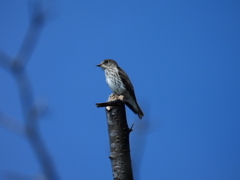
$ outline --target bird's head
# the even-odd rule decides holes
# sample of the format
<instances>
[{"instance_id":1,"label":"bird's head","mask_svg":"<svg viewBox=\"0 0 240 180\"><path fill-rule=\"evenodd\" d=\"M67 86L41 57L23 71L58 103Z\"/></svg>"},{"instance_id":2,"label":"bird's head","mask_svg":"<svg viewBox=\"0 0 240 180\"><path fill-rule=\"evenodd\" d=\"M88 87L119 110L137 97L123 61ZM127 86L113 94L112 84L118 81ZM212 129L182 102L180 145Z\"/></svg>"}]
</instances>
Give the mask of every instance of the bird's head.
<instances>
[{"instance_id":1,"label":"bird's head","mask_svg":"<svg viewBox=\"0 0 240 180\"><path fill-rule=\"evenodd\" d=\"M118 65L114 60L110 59L106 59L104 60L99 64L95 66L101 67L103 70L110 69L116 67L118 67Z\"/></svg>"}]
</instances>

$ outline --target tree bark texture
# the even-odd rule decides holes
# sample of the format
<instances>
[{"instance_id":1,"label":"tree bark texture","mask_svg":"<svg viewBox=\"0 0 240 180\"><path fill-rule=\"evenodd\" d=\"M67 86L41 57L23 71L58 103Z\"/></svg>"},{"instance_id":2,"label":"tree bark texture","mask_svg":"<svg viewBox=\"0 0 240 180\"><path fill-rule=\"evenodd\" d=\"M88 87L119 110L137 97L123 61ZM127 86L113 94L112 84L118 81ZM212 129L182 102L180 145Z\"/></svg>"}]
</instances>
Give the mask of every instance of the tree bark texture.
<instances>
[{"instance_id":1,"label":"tree bark texture","mask_svg":"<svg viewBox=\"0 0 240 180\"><path fill-rule=\"evenodd\" d=\"M109 157L111 161L113 177L114 180L133 180L130 152L129 139L129 135L132 130L128 128L128 126L127 122L124 102L121 97L120 97L113 94L111 95L110 95L107 103L99 103L102 104L107 104L112 105L116 102L117 103L113 106L107 106L106 109L107 122L108 128L108 132L110 143L110 155ZM98 107L102 107L98 103Z\"/></svg>"}]
</instances>

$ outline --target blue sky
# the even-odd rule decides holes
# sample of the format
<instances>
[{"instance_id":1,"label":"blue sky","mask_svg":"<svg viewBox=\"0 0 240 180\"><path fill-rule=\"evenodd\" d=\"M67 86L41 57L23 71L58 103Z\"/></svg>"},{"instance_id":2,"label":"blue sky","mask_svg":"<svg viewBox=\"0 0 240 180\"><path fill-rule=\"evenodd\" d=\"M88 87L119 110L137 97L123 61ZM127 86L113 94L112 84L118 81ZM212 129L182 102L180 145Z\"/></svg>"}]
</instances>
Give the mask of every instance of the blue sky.
<instances>
[{"instance_id":1,"label":"blue sky","mask_svg":"<svg viewBox=\"0 0 240 180\"><path fill-rule=\"evenodd\" d=\"M111 92L106 83L103 71L95 66L104 59L109 58L116 60L121 68L127 72L134 86L137 99L145 115L141 121L128 109L127 116L129 124L135 123L134 130L131 134L131 153L135 179L193 180L240 180L240 33L240 2L233 0L228 1L218 0L204 1L85 1L69 0L46 3L46 7L52 6L49 18L27 67L27 72L30 78L35 97L48 104L48 112L40 121L40 131L62 179L112 179L110 162L108 158L109 150L107 128L104 108L95 108L95 103L106 101ZM27 1L14 1L0 1L0 49L13 57L18 51L28 26L29 17ZM32 150L26 139L0 127L0 172L7 170L25 174L40 174L40 167ZM18 92L15 82L10 74L0 67L0 110L23 122Z\"/></svg>"}]
</instances>

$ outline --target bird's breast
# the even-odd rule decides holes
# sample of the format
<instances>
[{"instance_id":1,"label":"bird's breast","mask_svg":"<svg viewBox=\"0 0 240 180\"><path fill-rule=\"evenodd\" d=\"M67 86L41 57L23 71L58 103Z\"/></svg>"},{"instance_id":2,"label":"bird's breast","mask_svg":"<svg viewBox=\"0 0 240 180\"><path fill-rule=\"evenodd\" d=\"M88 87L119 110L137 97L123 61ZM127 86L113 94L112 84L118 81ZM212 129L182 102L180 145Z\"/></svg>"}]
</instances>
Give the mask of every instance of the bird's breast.
<instances>
[{"instance_id":1,"label":"bird's breast","mask_svg":"<svg viewBox=\"0 0 240 180\"><path fill-rule=\"evenodd\" d=\"M119 95L123 94L124 90L125 92L125 87L118 73L118 69L116 68L111 69L105 70L106 81L110 89L115 93Z\"/></svg>"}]
</instances>

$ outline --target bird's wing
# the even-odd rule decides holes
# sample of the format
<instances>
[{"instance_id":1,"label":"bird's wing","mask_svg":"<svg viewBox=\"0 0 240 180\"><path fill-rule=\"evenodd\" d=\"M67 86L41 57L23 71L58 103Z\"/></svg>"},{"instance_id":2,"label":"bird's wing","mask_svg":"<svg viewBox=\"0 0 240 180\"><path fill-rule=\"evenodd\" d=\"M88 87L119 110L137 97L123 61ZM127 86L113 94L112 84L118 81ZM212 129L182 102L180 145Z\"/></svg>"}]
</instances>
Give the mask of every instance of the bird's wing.
<instances>
[{"instance_id":1,"label":"bird's wing","mask_svg":"<svg viewBox=\"0 0 240 180\"><path fill-rule=\"evenodd\" d=\"M118 69L118 73L126 89L129 93L134 99L136 102L135 92L134 94L134 89L130 80L127 74L119 67L117 67Z\"/></svg>"}]
</instances>

